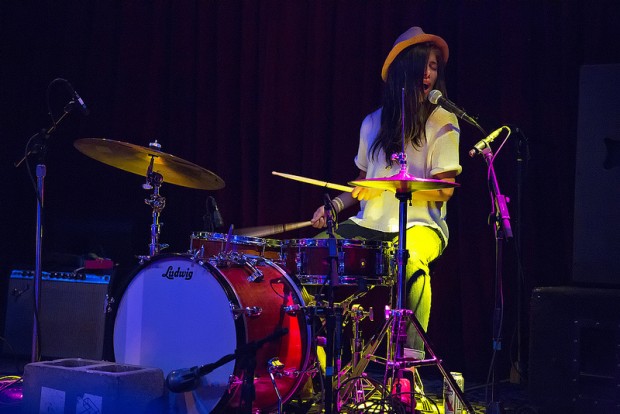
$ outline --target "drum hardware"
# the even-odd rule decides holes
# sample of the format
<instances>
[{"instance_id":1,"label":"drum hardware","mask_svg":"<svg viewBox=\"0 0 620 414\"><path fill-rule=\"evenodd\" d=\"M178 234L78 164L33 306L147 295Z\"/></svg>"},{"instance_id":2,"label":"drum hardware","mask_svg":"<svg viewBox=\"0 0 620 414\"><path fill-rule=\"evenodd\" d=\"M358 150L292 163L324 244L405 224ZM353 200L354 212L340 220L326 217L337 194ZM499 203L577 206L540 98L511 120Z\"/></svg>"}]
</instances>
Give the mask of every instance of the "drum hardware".
<instances>
[{"instance_id":1,"label":"drum hardware","mask_svg":"<svg viewBox=\"0 0 620 414\"><path fill-rule=\"evenodd\" d=\"M351 341L352 361L339 371L338 380L338 400L338 412L351 398L350 393L356 404L364 402L365 397L364 386L365 376L361 375L357 377L347 376L351 372L353 367L359 366L361 354L364 346L360 322L367 317L374 322L374 314L372 306L367 312L360 304L354 304L347 313L353 321L353 337Z\"/></svg>"},{"instance_id":2,"label":"drum hardware","mask_svg":"<svg viewBox=\"0 0 620 414\"><path fill-rule=\"evenodd\" d=\"M153 194L144 202L152 208L152 222L150 230L151 240L149 246L149 256L155 256L168 245L158 243L162 227L158 218L165 207L165 199L160 193L160 188L164 180L169 183L194 189L215 190L224 188L224 181L212 172L192 163L161 151L161 145L156 141L150 142L148 148L128 143L100 138L85 138L74 141L74 145L78 151L89 157L119 169L142 176L146 174L146 182L142 187L146 190L153 190ZM146 256L138 256L141 261L146 260Z\"/></svg>"},{"instance_id":3,"label":"drum hardware","mask_svg":"<svg viewBox=\"0 0 620 414\"><path fill-rule=\"evenodd\" d=\"M263 273L258 270L255 270L254 272L249 275L248 274L247 280L250 282L259 282L263 281L264 276Z\"/></svg>"},{"instance_id":4,"label":"drum hardware","mask_svg":"<svg viewBox=\"0 0 620 414\"><path fill-rule=\"evenodd\" d=\"M455 182L433 179L425 179L417 178L409 174L407 170L407 164L403 138L403 151L391 157L398 160L400 165L400 172L390 177L365 179L350 182L351 185L388 190L395 192L395 196L399 201L399 241L396 253L396 259L398 271L396 284L397 294L396 309L386 309L386 321L378 338L378 342L390 330L384 382L386 390L391 382L392 387L399 382L394 379L403 377L403 371L406 367L429 365L436 365L444 378L453 388L457 397L463 404L469 414L474 414L474 410L470 403L466 400L451 374L443 366L441 360L437 358L430 346L424 330L412 311L405 309L406 301L406 265L409 255L406 246L407 214L407 204L411 201L413 191L430 190L459 186ZM404 347L406 339L406 330L407 322L412 323L431 357L423 360L415 360L404 357Z\"/></svg>"},{"instance_id":5,"label":"drum hardware","mask_svg":"<svg viewBox=\"0 0 620 414\"><path fill-rule=\"evenodd\" d=\"M282 398L278 389L275 379L275 375L277 374L281 377L284 370L284 364L281 363L278 357L274 357L268 361L267 366L268 364L268 371L275 391L278 399L278 406L277 410L278 414L282 414Z\"/></svg>"},{"instance_id":6,"label":"drum hardware","mask_svg":"<svg viewBox=\"0 0 620 414\"><path fill-rule=\"evenodd\" d=\"M257 283L264 281L264 273L256 267L259 265L265 265L265 259L258 257L249 257L242 253L234 252L225 252L223 253L219 253L216 257L212 258L218 268L224 268L236 266L237 267L245 267L249 269L250 273L246 278L248 282Z\"/></svg>"},{"instance_id":7,"label":"drum hardware","mask_svg":"<svg viewBox=\"0 0 620 414\"><path fill-rule=\"evenodd\" d=\"M201 246L200 248L193 251L190 249L188 252L188 254L190 254L193 260L196 261L205 257L204 254L204 246Z\"/></svg>"},{"instance_id":8,"label":"drum hardware","mask_svg":"<svg viewBox=\"0 0 620 414\"><path fill-rule=\"evenodd\" d=\"M300 305L296 304L293 305L285 306L284 305L283 309L285 313L291 316L296 316L298 312L303 311L302 307Z\"/></svg>"},{"instance_id":9,"label":"drum hardware","mask_svg":"<svg viewBox=\"0 0 620 414\"><path fill-rule=\"evenodd\" d=\"M116 302L116 300L113 296L108 293L107 293L105 297L104 306L104 313L109 314L112 312Z\"/></svg>"},{"instance_id":10,"label":"drum hardware","mask_svg":"<svg viewBox=\"0 0 620 414\"><path fill-rule=\"evenodd\" d=\"M352 364L356 365L359 363L362 350L364 345L362 335L360 328L360 322L367 317L372 321L374 321L374 314L373 309L371 306L367 312L361 305L357 304L352 307L349 313L354 321L353 330L354 335L352 341L352 353L353 357Z\"/></svg>"},{"instance_id":11,"label":"drum hardware","mask_svg":"<svg viewBox=\"0 0 620 414\"><path fill-rule=\"evenodd\" d=\"M256 306L241 308L236 307L232 302L230 306L235 320L239 318L242 314L243 315L250 317L256 317L261 315L263 311L264 310L260 307Z\"/></svg>"},{"instance_id":12,"label":"drum hardware","mask_svg":"<svg viewBox=\"0 0 620 414\"><path fill-rule=\"evenodd\" d=\"M160 251L169 246L158 243L161 230L161 225L159 222L159 218L161 213L165 207L166 201L165 197L160 195L160 188L163 182L163 175L153 171L154 159L156 158L152 155L146 175L146 182L143 186L143 189L147 190L152 189L154 193L147 199L145 199L145 203L150 206L152 210L151 239L149 246L149 250L150 256L154 256L160 253ZM149 143L149 147L159 150L161 149L161 145L156 141L152 143Z\"/></svg>"}]
</instances>

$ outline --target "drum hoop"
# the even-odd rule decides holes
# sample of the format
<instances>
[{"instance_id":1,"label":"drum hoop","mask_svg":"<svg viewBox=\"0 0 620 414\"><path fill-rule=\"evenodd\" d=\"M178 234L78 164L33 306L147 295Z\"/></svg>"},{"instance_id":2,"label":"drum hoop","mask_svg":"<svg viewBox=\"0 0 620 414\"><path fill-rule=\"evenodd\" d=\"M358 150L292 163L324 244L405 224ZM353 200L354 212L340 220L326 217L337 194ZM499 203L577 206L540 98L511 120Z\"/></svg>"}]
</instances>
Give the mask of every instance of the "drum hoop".
<instances>
[{"instance_id":1,"label":"drum hoop","mask_svg":"<svg viewBox=\"0 0 620 414\"><path fill-rule=\"evenodd\" d=\"M393 247L393 242L389 241L376 241L356 239L337 239L337 246L344 248L358 247L363 248L384 248L389 249ZM329 239L320 239L309 238L305 239L290 239L281 241L284 247L328 247Z\"/></svg>"},{"instance_id":2,"label":"drum hoop","mask_svg":"<svg viewBox=\"0 0 620 414\"><path fill-rule=\"evenodd\" d=\"M236 235L232 234L230 242L233 244L244 244L262 247L266 246L271 247L281 247L281 241L276 239L269 239L247 236ZM204 240L225 243L228 239L228 235L223 233L199 232L194 232L191 236L192 240L198 239L199 240Z\"/></svg>"}]
</instances>

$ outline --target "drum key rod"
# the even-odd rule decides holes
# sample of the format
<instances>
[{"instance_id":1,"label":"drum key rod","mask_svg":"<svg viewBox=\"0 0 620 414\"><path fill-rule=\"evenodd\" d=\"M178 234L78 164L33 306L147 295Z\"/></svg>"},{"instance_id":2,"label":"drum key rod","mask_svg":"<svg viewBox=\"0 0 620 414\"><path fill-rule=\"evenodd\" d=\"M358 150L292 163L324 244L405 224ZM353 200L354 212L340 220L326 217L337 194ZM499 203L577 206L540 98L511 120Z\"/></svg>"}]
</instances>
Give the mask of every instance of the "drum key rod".
<instances>
[{"instance_id":1,"label":"drum key rod","mask_svg":"<svg viewBox=\"0 0 620 414\"><path fill-rule=\"evenodd\" d=\"M231 303L230 306L235 319L238 319L240 315L244 314L249 317L253 317L260 316L264 310L260 307L256 306L241 308L236 307L235 305Z\"/></svg>"}]
</instances>

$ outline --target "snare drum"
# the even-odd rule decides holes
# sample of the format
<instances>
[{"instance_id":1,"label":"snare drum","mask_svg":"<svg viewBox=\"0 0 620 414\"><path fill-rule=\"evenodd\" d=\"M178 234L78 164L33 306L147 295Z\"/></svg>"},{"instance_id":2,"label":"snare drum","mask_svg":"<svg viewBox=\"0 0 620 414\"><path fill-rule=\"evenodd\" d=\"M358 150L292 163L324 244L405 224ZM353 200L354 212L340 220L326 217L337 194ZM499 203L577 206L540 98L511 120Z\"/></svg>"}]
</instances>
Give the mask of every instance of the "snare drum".
<instances>
[{"instance_id":1,"label":"snare drum","mask_svg":"<svg viewBox=\"0 0 620 414\"><path fill-rule=\"evenodd\" d=\"M236 252L263 257L278 262L281 257L281 240L267 239L252 237L231 235L229 240L227 234L220 233L196 232L191 235L190 253L198 253L198 258L206 258L214 256L226 250ZM227 248L227 241L229 241Z\"/></svg>"},{"instance_id":2,"label":"snare drum","mask_svg":"<svg viewBox=\"0 0 620 414\"><path fill-rule=\"evenodd\" d=\"M256 352L255 381L255 398L251 412L267 412L278 406L278 397L268 371L268 362L276 356L283 365L281 373L274 379L284 403L289 400L307 377L303 373L309 365L311 342L310 328L302 312L289 310L305 306L300 291L281 268L266 259L237 255L239 261L222 263L214 259L204 262L187 255L161 255L154 258L135 272L123 292L115 301L113 341L116 362L161 368L166 376L173 370L213 363L247 344L255 343L284 328L288 329L288 334L263 344ZM243 371L242 362L233 360L201 377L199 386L193 391L179 394L170 393L171 403L181 412L203 413L218 412L231 412L240 405Z\"/></svg>"},{"instance_id":3,"label":"snare drum","mask_svg":"<svg viewBox=\"0 0 620 414\"><path fill-rule=\"evenodd\" d=\"M347 285L387 285L392 283L393 266L392 255L393 251L392 242L380 241L371 241L351 239L337 239L338 269L340 284ZM294 239L283 241L283 261L288 272L298 277L302 285L320 285L328 283L329 263L329 239Z\"/></svg>"}]
</instances>

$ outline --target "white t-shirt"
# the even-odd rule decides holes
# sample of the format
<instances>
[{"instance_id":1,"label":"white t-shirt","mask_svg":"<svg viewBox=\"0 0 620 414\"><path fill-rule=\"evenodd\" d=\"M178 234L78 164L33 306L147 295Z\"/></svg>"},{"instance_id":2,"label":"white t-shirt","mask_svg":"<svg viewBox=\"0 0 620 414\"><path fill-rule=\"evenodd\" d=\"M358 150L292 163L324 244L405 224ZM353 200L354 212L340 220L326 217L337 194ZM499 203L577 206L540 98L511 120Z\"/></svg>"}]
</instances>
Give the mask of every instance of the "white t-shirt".
<instances>
[{"instance_id":1,"label":"white t-shirt","mask_svg":"<svg viewBox=\"0 0 620 414\"><path fill-rule=\"evenodd\" d=\"M456 116L438 106L430 115L425 126L426 143L420 148L415 148L409 143L406 147L408 173L415 177L428 179L441 172L456 171L457 175L462 171L459 161L459 138L460 132ZM358 152L355 158L355 163L359 169L366 172L366 178L379 178L392 176L400 172L400 165L396 160L390 168L386 168L385 154L383 150L378 151L375 157L370 157L369 153L372 143L376 138L380 128L381 108L365 117L361 127ZM360 202L360 212L350 219L364 227L384 232L399 232L399 202L392 191L385 191L378 197ZM446 202L414 201L407 209L407 228L417 225L426 225L439 230L443 237L446 246L449 234L445 220L446 216Z\"/></svg>"}]
</instances>

